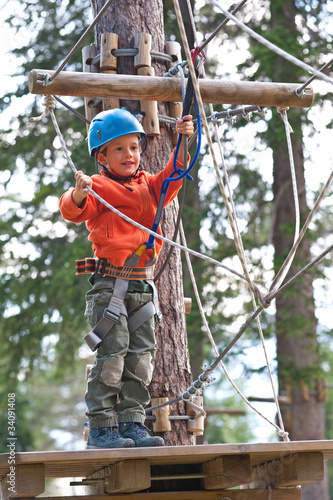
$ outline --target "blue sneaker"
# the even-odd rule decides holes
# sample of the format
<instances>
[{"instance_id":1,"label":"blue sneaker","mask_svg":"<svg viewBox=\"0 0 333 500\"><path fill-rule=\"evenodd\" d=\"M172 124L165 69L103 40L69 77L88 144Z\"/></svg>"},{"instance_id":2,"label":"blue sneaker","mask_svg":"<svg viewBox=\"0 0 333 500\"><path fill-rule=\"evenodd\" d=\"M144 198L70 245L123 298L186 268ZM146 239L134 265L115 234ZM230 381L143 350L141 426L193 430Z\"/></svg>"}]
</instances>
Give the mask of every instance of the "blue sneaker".
<instances>
[{"instance_id":1,"label":"blue sneaker","mask_svg":"<svg viewBox=\"0 0 333 500\"><path fill-rule=\"evenodd\" d=\"M149 433L149 429L142 424L135 422L129 422L127 423L119 423L119 431L122 437L127 438L134 441L136 447L145 447L164 446L165 444L163 438L159 436L151 436Z\"/></svg>"},{"instance_id":2,"label":"blue sneaker","mask_svg":"<svg viewBox=\"0 0 333 500\"><path fill-rule=\"evenodd\" d=\"M132 439L124 438L119 434L117 427L103 427L105 428L94 429L90 429L87 442L86 449L111 448L125 448L134 447L135 445Z\"/></svg>"}]
</instances>

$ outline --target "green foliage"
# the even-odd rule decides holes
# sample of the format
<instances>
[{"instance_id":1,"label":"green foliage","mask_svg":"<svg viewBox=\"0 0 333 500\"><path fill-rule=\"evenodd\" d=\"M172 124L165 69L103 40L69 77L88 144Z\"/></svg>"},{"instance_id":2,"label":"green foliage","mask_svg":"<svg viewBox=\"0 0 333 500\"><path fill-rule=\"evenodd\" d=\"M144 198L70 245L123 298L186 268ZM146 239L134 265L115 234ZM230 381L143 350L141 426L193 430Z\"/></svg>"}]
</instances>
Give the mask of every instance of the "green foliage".
<instances>
[{"instance_id":1,"label":"green foliage","mask_svg":"<svg viewBox=\"0 0 333 500\"><path fill-rule=\"evenodd\" d=\"M0 134L3 185L6 190L2 192L1 205L2 209L0 242L1 248L0 308L3 319L0 328L1 356L0 366L1 408L5 408L7 393L16 393L18 450L30 450L43 445L38 430L38 412L48 412L50 405L38 399L38 388L42 379L50 385L58 378L63 379L71 369L87 328L83 315L84 293L88 287L85 278L75 278L74 259L92 255L85 226L68 225L63 221L57 208L59 196L73 184L73 175L56 140L55 130L50 119L32 123L29 118L40 114L37 97L17 116L13 115L11 122ZM67 54L84 30L88 19L89 2L66 1L60 5L56 2L46 0L42 2L22 2L21 8L8 18L8 24L19 33L30 31L28 43L14 49L13 53L18 59L17 76L27 75L32 68L54 69ZM74 162L82 169L90 169L85 138L86 134L85 125L67 111L56 109L55 113ZM0 110L17 102L13 97L26 99L28 93L27 78L21 79L21 83L0 99ZM81 56L79 51L70 63L69 68L76 68ZM73 99L71 105L82 110L83 100ZM1 443L7 436L7 425L1 425ZM33 383L36 382L36 393L32 394ZM31 405L32 398L37 406ZM31 422L36 421L35 429ZM49 400L53 393L49 391Z\"/></svg>"}]
</instances>

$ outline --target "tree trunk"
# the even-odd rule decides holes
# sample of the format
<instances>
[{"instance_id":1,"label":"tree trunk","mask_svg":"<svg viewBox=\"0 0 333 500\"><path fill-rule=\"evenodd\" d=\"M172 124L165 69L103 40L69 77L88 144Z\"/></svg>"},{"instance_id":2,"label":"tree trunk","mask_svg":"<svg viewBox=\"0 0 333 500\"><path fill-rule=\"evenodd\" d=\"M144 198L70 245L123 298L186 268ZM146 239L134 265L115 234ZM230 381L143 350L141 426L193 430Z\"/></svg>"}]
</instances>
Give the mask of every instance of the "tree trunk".
<instances>
[{"instance_id":1,"label":"tree trunk","mask_svg":"<svg viewBox=\"0 0 333 500\"><path fill-rule=\"evenodd\" d=\"M276 327L279 388L280 394L289 386L292 392L292 403L281 408L283 418L291 440L325 440L325 424L323 403L316 392L316 380L320 365L316 328L317 324L314 305L312 275L308 273L276 299ZM284 189L284 193L278 205L274 227L275 270L278 270L293 244L293 234L295 223L295 214L288 153L282 120L276 125L271 145L273 150L274 200L278 200L279 194ZM298 188L298 194L302 225L308 213L304 172L303 145L301 131L301 116L299 111L293 110L289 116L295 133L292 135L294 159ZM295 15L295 4L286 0L278 5L271 3L272 28L281 27L296 36ZM329 499L328 486L327 481L302 486L302 500L311 500L318 498L325 500ZM287 278L292 276L311 260L310 243L308 235L301 244ZM290 81L290 66L278 58L275 68L273 79L277 81Z\"/></svg>"},{"instance_id":2,"label":"tree trunk","mask_svg":"<svg viewBox=\"0 0 333 500\"><path fill-rule=\"evenodd\" d=\"M163 315L163 322L157 329L157 353L153 378L150 388L151 398L168 397L172 399L179 396L192 382L188 351L182 284L182 271L179 251L175 250L166 269L157 282L161 311ZM141 0L131 1L119 0L112 4L96 26L96 46L100 47L100 36L103 32L116 33L119 38L119 49L134 48L134 36L139 33L150 33L152 37L152 50L165 53L164 42L163 9L162 0ZM142 154L142 163L144 168L152 173L156 173L164 167L172 152L171 130L160 124L160 137L149 137L146 151ZM172 431L163 434L167 445L194 444L194 439L187 433L186 422L177 420L172 423ZM171 239L173 234L176 217L176 203L174 202L165 209L162 222L162 230L164 235ZM118 57L118 74L136 74L132 57ZM126 108L133 113L140 113L139 102L122 100L119 105ZM156 76L161 76L166 70L166 65L153 59L152 64L155 69ZM100 11L104 4L105 0L92 0L93 13L94 17ZM158 114L169 116L169 103L159 103ZM185 414L184 404L171 406L171 414ZM157 268L157 272L167 253L165 247L161 253Z\"/></svg>"}]
</instances>

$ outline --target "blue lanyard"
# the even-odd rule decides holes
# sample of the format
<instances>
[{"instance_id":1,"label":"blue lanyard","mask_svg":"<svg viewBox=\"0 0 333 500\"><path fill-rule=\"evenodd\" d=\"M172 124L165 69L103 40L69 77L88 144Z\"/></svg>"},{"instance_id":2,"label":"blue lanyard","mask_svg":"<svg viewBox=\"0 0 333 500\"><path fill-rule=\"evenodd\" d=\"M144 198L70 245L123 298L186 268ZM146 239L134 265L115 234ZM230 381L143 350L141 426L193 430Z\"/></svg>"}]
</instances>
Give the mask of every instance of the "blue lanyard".
<instances>
[{"instance_id":1,"label":"blue lanyard","mask_svg":"<svg viewBox=\"0 0 333 500\"><path fill-rule=\"evenodd\" d=\"M160 223L168 189L171 182L178 181L184 179L185 177L192 181L193 179L189 173L193 168L199 155L201 147L201 119L198 105L193 88L193 84L189 76L186 95L183 108L183 116L187 115L189 111L192 99L193 96L196 116L197 120L198 138L196 150L193 158L186 170L184 170L177 168L177 162L181 140L182 140L182 134L179 134L173 161L173 167L174 169L170 176L163 181L161 188L159 200L155 217L152 227L152 231L157 232ZM155 236L150 235L148 241L144 243L145 247L149 249L154 247Z\"/></svg>"}]
</instances>

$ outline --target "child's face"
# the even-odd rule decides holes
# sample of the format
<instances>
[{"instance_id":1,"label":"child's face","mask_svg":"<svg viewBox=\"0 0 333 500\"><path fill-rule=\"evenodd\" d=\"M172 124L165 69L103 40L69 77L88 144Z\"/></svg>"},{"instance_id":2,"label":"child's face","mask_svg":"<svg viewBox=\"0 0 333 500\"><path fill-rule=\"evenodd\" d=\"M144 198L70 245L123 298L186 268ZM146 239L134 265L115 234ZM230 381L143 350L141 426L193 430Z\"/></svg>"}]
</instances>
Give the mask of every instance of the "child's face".
<instances>
[{"instance_id":1,"label":"child's face","mask_svg":"<svg viewBox=\"0 0 333 500\"><path fill-rule=\"evenodd\" d=\"M105 164L110 171L115 173L120 176L125 177L129 176L135 173L139 165L140 159L140 139L137 135L133 133L115 139L110 142L105 150L100 154L98 159L103 165Z\"/></svg>"}]
</instances>

